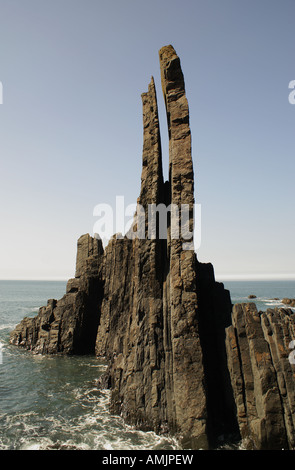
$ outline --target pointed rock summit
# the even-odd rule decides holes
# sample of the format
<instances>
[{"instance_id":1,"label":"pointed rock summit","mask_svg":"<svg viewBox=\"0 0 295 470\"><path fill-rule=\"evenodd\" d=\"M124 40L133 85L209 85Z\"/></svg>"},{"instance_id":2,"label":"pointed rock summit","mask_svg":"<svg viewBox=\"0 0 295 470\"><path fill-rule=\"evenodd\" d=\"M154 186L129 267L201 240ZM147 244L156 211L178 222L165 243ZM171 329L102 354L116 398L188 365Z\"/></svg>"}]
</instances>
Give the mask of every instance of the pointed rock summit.
<instances>
[{"instance_id":1,"label":"pointed rock summit","mask_svg":"<svg viewBox=\"0 0 295 470\"><path fill-rule=\"evenodd\" d=\"M175 435L183 448L204 449L216 447L220 435L233 439L248 438L250 448L294 447L294 406L293 367L286 359L286 342L294 338L294 315L286 310L261 316L251 305L235 306L231 320L232 307L230 295L221 283L216 282L212 265L199 262L193 248L194 210L194 180L189 119L189 112L180 60L171 44L159 50L162 89L166 109L169 138L169 174L165 182L163 174L161 142L156 88L153 77L147 91L142 94L143 126L143 143L141 185L137 209L132 227L124 237L113 237L104 250L100 240L86 234L78 240L75 278L69 280L64 297L58 301L49 299L47 307L41 307L36 318L24 318L11 334L11 343L41 354L93 354L108 361L108 370L101 385L111 389L110 410L141 429ZM151 213L154 225L151 232Z\"/></svg>"}]
</instances>

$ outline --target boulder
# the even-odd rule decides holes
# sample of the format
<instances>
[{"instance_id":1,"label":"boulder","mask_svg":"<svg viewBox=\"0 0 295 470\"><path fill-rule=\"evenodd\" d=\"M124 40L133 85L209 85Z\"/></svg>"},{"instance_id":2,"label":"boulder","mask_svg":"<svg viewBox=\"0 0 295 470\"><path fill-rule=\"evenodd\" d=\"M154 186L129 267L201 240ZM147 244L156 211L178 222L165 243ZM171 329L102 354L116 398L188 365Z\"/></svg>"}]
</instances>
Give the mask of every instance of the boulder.
<instances>
[{"instance_id":1,"label":"boulder","mask_svg":"<svg viewBox=\"0 0 295 470\"><path fill-rule=\"evenodd\" d=\"M287 305L292 308L295 308L295 299L285 298L283 298L282 301L282 303Z\"/></svg>"}]
</instances>

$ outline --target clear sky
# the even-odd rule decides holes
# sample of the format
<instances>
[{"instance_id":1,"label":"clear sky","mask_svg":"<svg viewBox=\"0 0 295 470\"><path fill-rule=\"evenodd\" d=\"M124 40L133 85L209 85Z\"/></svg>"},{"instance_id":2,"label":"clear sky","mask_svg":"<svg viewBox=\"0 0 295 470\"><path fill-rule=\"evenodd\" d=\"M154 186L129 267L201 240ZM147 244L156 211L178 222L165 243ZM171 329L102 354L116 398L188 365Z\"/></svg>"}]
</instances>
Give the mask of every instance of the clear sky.
<instances>
[{"instance_id":1,"label":"clear sky","mask_svg":"<svg viewBox=\"0 0 295 470\"><path fill-rule=\"evenodd\" d=\"M99 203L115 204L116 195L123 195L127 204L136 202L140 186L142 143L142 122L141 93L147 90L151 75L155 77L159 103L163 146L164 170L167 176L168 146L157 50L171 43L181 59L190 111L197 202L202 205L202 243L198 255L199 261L212 262L218 279L237 277L295 277L294 154L295 105L288 103L288 83L295 78L294 36L295 0L49 0L0 0L0 80L3 86L3 102L0 106L0 279L66 279L74 275L77 238L84 233L92 233L95 220L93 209Z\"/></svg>"}]
</instances>

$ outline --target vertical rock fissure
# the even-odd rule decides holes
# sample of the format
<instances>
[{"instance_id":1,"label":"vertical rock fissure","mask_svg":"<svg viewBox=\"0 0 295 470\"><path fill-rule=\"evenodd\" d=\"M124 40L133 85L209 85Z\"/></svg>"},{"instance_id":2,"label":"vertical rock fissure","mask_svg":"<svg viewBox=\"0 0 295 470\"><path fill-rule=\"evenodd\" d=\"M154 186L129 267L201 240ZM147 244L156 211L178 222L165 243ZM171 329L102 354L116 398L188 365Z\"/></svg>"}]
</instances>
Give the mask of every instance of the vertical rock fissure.
<instances>
[{"instance_id":1,"label":"vertical rock fissure","mask_svg":"<svg viewBox=\"0 0 295 470\"><path fill-rule=\"evenodd\" d=\"M235 399L238 410L237 416L242 437L248 437L252 443L253 448L260 449L281 449L290 447L290 438L286 421L287 414L285 415L286 410L282 392L285 388L283 371L288 362L283 344L279 342L284 336L271 340L273 333L269 325L263 325L264 321L255 304L234 304L232 319L234 324L227 329L227 335L226 339L229 365L231 364L230 370L232 382L235 388ZM240 369L235 361L235 350L231 347L233 342L232 335L233 326L237 331L236 340L236 346L240 352ZM280 355L276 358L275 345L279 345ZM288 364L288 374L292 377L292 370ZM239 387L239 383L243 383L243 388ZM240 407L243 399L244 406ZM269 336L269 341L265 337Z\"/></svg>"},{"instance_id":2,"label":"vertical rock fissure","mask_svg":"<svg viewBox=\"0 0 295 470\"><path fill-rule=\"evenodd\" d=\"M287 445L287 449L283 449L285 450L289 450L289 445L287 433L287 426L285 412L285 406L280 387L280 383L278 377L278 372L276 368L275 362L273 358L271 350L270 345L266 339L266 343L269 351L269 354L271 362L273 368L276 381L279 399L282 411L281 416L282 414L283 426L285 436L284 440Z\"/></svg>"},{"instance_id":3,"label":"vertical rock fissure","mask_svg":"<svg viewBox=\"0 0 295 470\"><path fill-rule=\"evenodd\" d=\"M234 327L233 329L236 340L238 358L239 362L239 371L241 379L241 388L242 398L246 416L248 416L247 404L246 393L246 386L244 377L245 377L243 370L243 366L241 352L236 328ZM246 424L249 425L249 423Z\"/></svg>"},{"instance_id":4,"label":"vertical rock fissure","mask_svg":"<svg viewBox=\"0 0 295 470\"><path fill-rule=\"evenodd\" d=\"M281 309L268 309L267 312L261 312L261 320L262 328L265 340L268 346L271 359L276 379L279 396L286 435L286 440L289 449L293 449L295 444L294 433L294 409L292 412L292 400L289 399L294 395L294 379L290 380L293 374L290 374L291 365L287 359L287 354L289 343L292 339L292 335L289 327L291 326L291 317L292 311ZM289 393L287 392L289 388Z\"/></svg>"},{"instance_id":5,"label":"vertical rock fissure","mask_svg":"<svg viewBox=\"0 0 295 470\"><path fill-rule=\"evenodd\" d=\"M239 440L239 433L236 415L236 408L228 368L226 357L225 342L225 328L231 324L231 311L232 307L229 292L225 290L222 284L215 281L213 266L209 263L200 263L196 258L198 309L198 316L200 340L203 354L203 362L205 381L207 415L207 431L210 445L214 447L220 444L219 438L226 439L236 442Z\"/></svg>"}]
</instances>

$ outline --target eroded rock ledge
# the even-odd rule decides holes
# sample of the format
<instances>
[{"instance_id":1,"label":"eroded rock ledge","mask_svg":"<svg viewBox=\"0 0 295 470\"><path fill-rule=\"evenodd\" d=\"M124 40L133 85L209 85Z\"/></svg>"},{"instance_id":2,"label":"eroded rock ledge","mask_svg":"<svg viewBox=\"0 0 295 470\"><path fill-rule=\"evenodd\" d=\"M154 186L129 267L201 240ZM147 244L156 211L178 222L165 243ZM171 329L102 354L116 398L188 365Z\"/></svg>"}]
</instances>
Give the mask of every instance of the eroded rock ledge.
<instances>
[{"instance_id":1,"label":"eroded rock ledge","mask_svg":"<svg viewBox=\"0 0 295 470\"><path fill-rule=\"evenodd\" d=\"M104 251L100 240L84 234L78 241L76 274L74 279L68 281L66 294L61 300L49 300L47 307L42 307L36 318L25 318L11 334L11 343L44 354L94 354L107 359L109 365L105 383L111 390L111 409L124 417L126 421L144 429L177 435L184 448L205 449L216 446L218 436L223 435L225 439L247 437L251 448L294 448L293 409L294 405L293 380L293 367L287 359L287 342L294 337L293 316L290 311L281 309L278 313L260 315L251 304L235 306L231 320L232 305L229 293L222 284L215 281L212 265L199 262L193 249L184 250L184 239L172 237L169 217L166 228L167 238L140 239L135 236L137 226L135 218L131 236L111 239ZM190 207L188 225L193 230L194 179L191 152L191 134L189 124L189 112L180 60L172 46L166 46L159 51L162 86L167 115L169 138L169 179L165 182L163 177L161 144L156 91L153 77L146 93L142 93L143 115L143 147L141 189L138 201L147 214L149 204L177 205L186 204Z\"/></svg>"}]
</instances>

